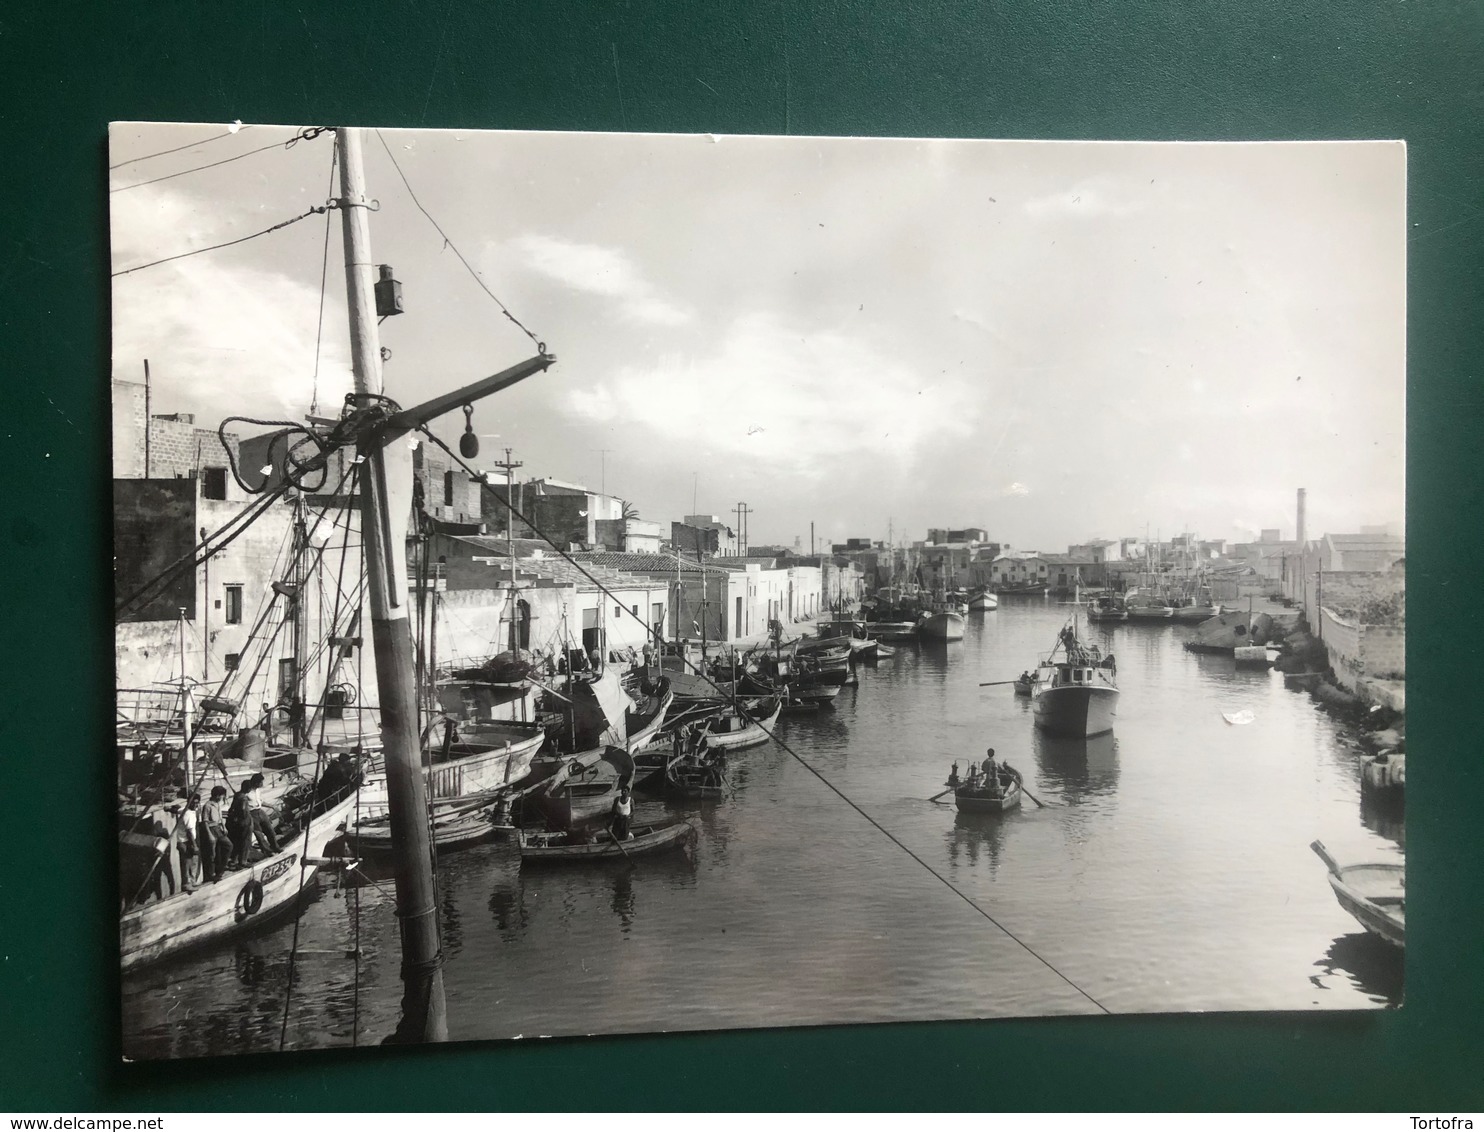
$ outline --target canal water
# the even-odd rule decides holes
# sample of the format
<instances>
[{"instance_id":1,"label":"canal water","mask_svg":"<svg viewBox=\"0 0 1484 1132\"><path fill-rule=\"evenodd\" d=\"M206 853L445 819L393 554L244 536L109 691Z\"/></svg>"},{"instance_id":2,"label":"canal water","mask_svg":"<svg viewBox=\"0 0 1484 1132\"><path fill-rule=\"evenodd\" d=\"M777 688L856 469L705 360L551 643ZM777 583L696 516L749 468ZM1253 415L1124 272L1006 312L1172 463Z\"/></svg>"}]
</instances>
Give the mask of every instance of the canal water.
<instances>
[{"instance_id":1,"label":"canal water","mask_svg":"<svg viewBox=\"0 0 1484 1132\"><path fill-rule=\"evenodd\" d=\"M1358 751L1340 726L1274 673L1237 671L1230 659L1185 652L1183 626L1092 627L1091 639L1115 653L1121 694L1114 733L1087 741L1050 738L1034 729L1028 701L979 682L1012 679L1051 647L1070 607L1043 599L1004 600L997 612L972 615L962 643L902 646L840 695L836 711L779 720L780 738L897 840L888 839L776 742L732 757L732 795L722 803L673 803L641 796L636 822L691 817L700 831L695 853L599 867L522 867L513 846L497 843L445 856L439 870L451 1038L479 1039L793 1025L1114 1012L1351 1009L1400 1003L1401 960L1338 907L1309 843L1319 837L1339 861L1402 859L1402 822L1362 807ZM390 879L351 887L323 879L302 916L285 1032L293 923L124 978L124 1053L131 1058L218 1055L285 1048L378 1044L396 1025L401 983ZM1017 768L1038 799L1007 815L965 815L925 800L941 790L951 762L982 758L988 745ZM1253 722L1232 726L1222 714L1247 710Z\"/></svg>"}]
</instances>

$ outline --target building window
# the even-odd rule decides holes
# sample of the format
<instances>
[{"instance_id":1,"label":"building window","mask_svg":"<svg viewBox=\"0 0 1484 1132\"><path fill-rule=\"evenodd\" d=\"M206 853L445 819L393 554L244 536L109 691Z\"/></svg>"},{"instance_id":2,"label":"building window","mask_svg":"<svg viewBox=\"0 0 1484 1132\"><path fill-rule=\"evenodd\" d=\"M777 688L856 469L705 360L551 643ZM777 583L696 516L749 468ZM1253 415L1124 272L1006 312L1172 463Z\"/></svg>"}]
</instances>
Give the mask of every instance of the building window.
<instances>
[{"instance_id":1,"label":"building window","mask_svg":"<svg viewBox=\"0 0 1484 1132\"><path fill-rule=\"evenodd\" d=\"M450 470L444 473L444 480L443 493L445 506L452 506L454 502L454 472Z\"/></svg>"},{"instance_id":2,"label":"building window","mask_svg":"<svg viewBox=\"0 0 1484 1132\"><path fill-rule=\"evenodd\" d=\"M205 467L202 473L202 498L216 500L225 500L227 496L227 469L222 467Z\"/></svg>"},{"instance_id":3,"label":"building window","mask_svg":"<svg viewBox=\"0 0 1484 1132\"><path fill-rule=\"evenodd\" d=\"M226 672L235 672L240 666L240 653L226 653L224 659L224 667Z\"/></svg>"},{"instance_id":4,"label":"building window","mask_svg":"<svg viewBox=\"0 0 1484 1132\"><path fill-rule=\"evenodd\" d=\"M243 585L226 585L225 590L226 607L225 612L225 623L230 624L242 624L242 607Z\"/></svg>"},{"instance_id":5,"label":"building window","mask_svg":"<svg viewBox=\"0 0 1484 1132\"><path fill-rule=\"evenodd\" d=\"M614 609L614 617L616 621L622 616L624 611L621 605L615 604Z\"/></svg>"}]
</instances>

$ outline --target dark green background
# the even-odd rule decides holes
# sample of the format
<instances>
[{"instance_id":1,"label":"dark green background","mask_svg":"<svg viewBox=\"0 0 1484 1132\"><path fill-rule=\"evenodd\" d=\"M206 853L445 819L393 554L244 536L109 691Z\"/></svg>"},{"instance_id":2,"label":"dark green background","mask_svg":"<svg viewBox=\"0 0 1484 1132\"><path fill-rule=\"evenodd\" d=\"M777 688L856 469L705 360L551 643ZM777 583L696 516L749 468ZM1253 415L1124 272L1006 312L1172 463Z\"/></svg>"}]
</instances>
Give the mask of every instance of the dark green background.
<instances>
[{"instance_id":1,"label":"dark green background","mask_svg":"<svg viewBox=\"0 0 1484 1132\"><path fill-rule=\"evenodd\" d=\"M1479 521L1484 201L1484 41L1478 4L1383 0L1373 3L1064 3L1053 0L942 4L680 2L447 4L378 0L319 5L152 2L90 6L25 0L0 9L0 380L5 410L0 828L0 1110L620 1107L1352 1108L1454 1111L1484 1102L1478 740ZM407 126L1118 139L1406 138L1410 146L1409 515L1411 654L1410 928L1407 1007L1383 1014L1136 1017L868 1027L362 1051L140 1066L120 1065L112 868L105 124L126 118ZM1233 781L1232 805L1262 808ZM1253 437L1251 459L1283 439Z\"/></svg>"}]
</instances>

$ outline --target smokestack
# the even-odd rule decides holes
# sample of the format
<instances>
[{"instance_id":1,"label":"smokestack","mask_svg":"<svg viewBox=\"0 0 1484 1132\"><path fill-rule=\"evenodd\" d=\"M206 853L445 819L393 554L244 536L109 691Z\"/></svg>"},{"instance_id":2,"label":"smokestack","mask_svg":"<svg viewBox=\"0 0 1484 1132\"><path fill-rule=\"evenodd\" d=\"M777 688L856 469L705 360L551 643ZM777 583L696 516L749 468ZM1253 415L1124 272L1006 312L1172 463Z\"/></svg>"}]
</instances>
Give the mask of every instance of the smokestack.
<instances>
[{"instance_id":1,"label":"smokestack","mask_svg":"<svg viewBox=\"0 0 1484 1132\"><path fill-rule=\"evenodd\" d=\"M1298 488L1297 496L1296 538L1301 552L1305 543L1306 533L1306 489Z\"/></svg>"}]
</instances>

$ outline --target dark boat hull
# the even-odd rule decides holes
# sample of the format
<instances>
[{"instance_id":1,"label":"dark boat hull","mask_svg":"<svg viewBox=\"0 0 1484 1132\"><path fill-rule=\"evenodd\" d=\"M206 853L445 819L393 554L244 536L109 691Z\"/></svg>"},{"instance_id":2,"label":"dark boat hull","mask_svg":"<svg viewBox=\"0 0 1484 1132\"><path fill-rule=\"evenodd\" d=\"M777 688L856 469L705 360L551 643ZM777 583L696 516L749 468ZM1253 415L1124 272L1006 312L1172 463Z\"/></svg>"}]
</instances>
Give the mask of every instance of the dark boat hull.
<instances>
[{"instance_id":1,"label":"dark boat hull","mask_svg":"<svg viewBox=\"0 0 1484 1132\"><path fill-rule=\"evenodd\" d=\"M635 856L650 855L685 848L694 842L696 835L694 827L684 821L662 827L638 827L632 831L632 840L617 842L605 832L588 841L575 841L565 835L547 835L522 831L520 838L520 853L523 864L571 864L626 860Z\"/></svg>"}]
</instances>

